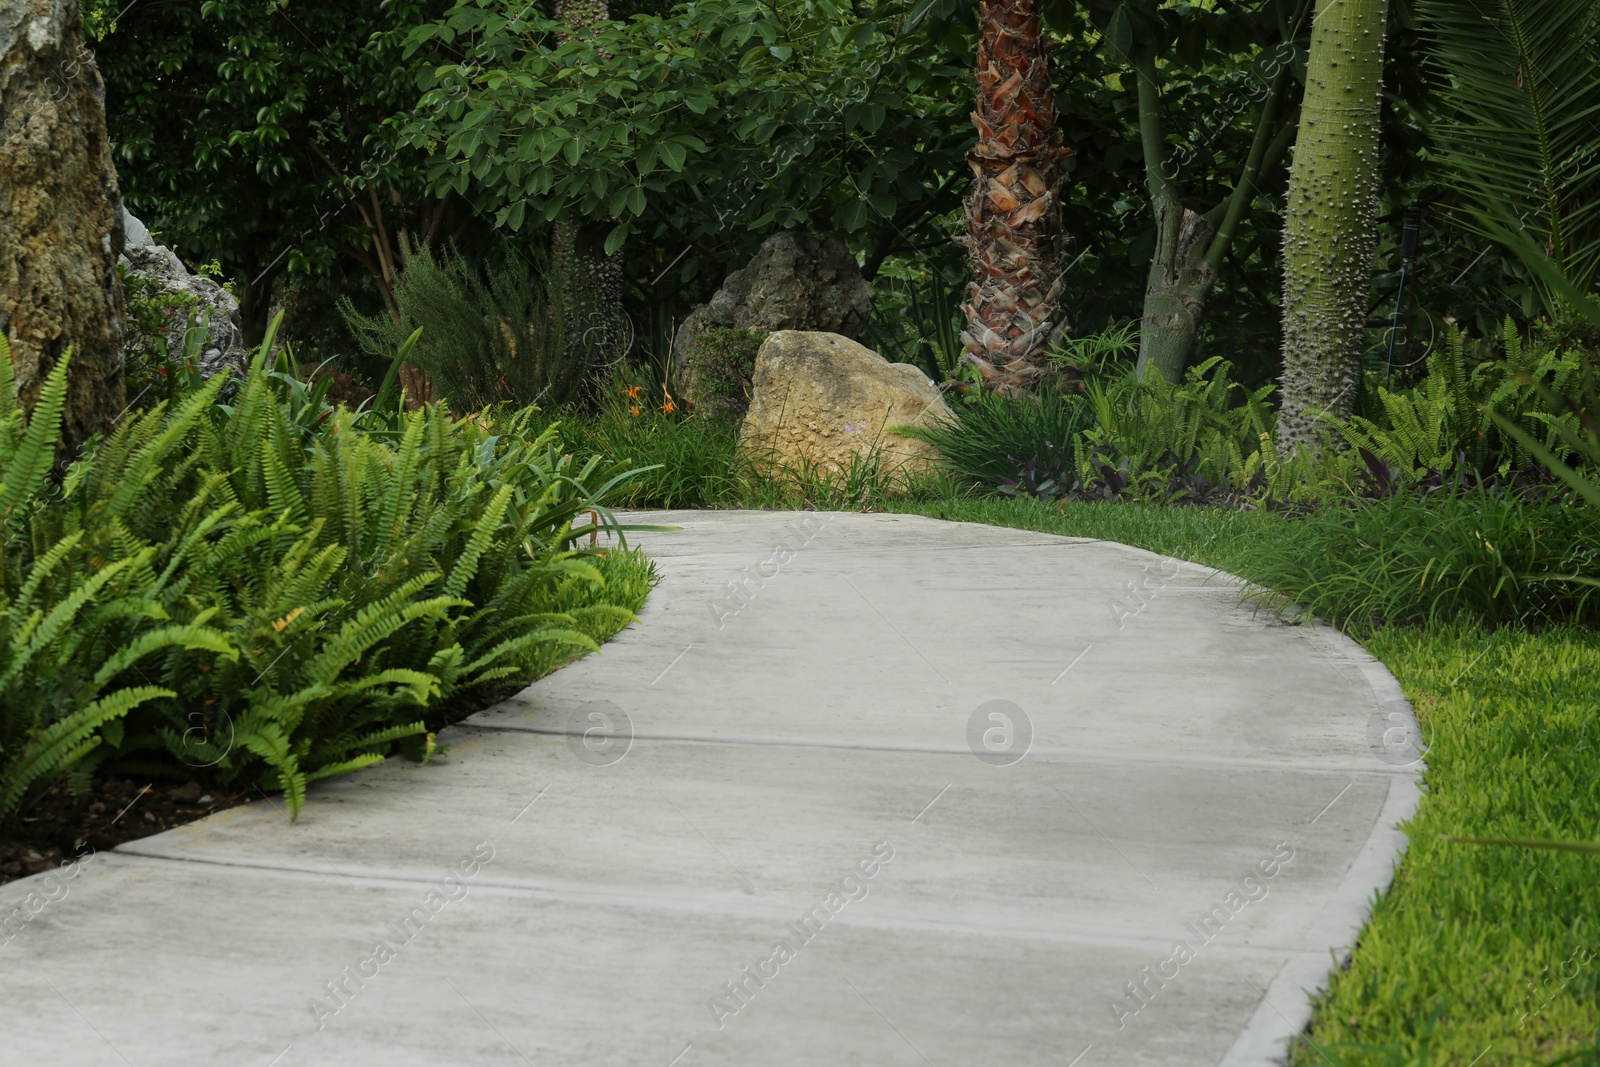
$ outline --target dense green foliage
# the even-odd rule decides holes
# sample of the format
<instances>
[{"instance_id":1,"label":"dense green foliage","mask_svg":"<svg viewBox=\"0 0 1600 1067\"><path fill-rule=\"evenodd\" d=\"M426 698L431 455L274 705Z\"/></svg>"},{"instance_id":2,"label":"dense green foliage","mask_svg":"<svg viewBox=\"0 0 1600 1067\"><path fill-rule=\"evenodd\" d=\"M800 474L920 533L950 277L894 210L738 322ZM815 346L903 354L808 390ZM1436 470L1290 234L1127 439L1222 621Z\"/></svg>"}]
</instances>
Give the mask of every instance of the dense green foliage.
<instances>
[{"instance_id":1,"label":"dense green foliage","mask_svg":"<svg viewBox=\"0 0 1600 1067\"><path fill-rule=\"evenodd\" d=\"M511 18L492 0L461 0L440 23L419 27L409 38L413 47L436 42L460 52L461 61L436 68L409 139L436 154L429 173L436 188L483 188L484 201L511 230L564 216L609 221L608 253L637 231L655 240L705 240L728 228L755 232L805 226L852 232L905 229L927 215L947 189L923 183L919 156L963 137L951 88L961 73L914 31L912 5L902 0L855 6L835 0L797 0L774 7L751 0L689 0L663 11L645 10L574 36L534 8Z\"/></svg>"},{"instance_id":2,"label":"dense green foliage","mask_svg":"<svg viewBox=\"0 0 1600 1067\"><path fill-rule=\"evenodd\" d=\"M382 421L327 407L319 393L292 377L286 353L274 370L258 360L230 403L218 403L225 378L125 419L92 455L70 466L59 485L50 475L64 376L26 424L15 401L0 437L7 474L0 509L7 521L4 567L7 684L0 714L0 817L11 815L50 774L108 764L281 789L295 812L309 782L373 763L395 750L422 759L433 749L426 714L464 691L527 680L627 623L644 590L623 565L620 598L595 598L580 587L604 585L606 577L573 544L573 524L611 488L563 455L553 429L526 434L528 416L455 418L442 405Z\"/></svg>"},{"instance_id":3,"label":"dense green foliage","mask_svg":"<svg viewBox=\"0 0 1600 1067\"><path fill-rule=\"evenodd\" d=\"M71 357L67 357L52 372L31 418L25 418L20 402L9 398L0 427L0 518L4 535L0 588L0 819L9 820L30 795L89 756L128 712L150 701L172 699L176 691L150 682L142 670L165 652L204 654L216 659L237 659L238 652L205 611L174 620L160 603L169 575L155 572L156 548L83 523L57 500L81 498L91 461L76 463L59 486L51 477ZM14 395L8 344L0 336L0 395ZM119 511L113 498L110 519Z\"/></svg>"},{"instance_id":4,"label":"dense green foliage","mask_svg":"<svg viewBox=\"0 0 1600 1067\"><path fill-rule=\"evenodd\" d=\"M756 357L765 335L735 328L713 328L696 335L683 356L684 368L695 383L695 406L701 413L722 418L741 418L748 408Z\"/></svg>"},{"instance_id":5,"label":"dense green foliage","mask_svg":"<svg viewBox=\"0 0 1600 1067\"><path fill-rule=\"evenodd\" d=\"M450 235L470 216L464 206L443 205L424 192L423 154L403 147L389 120L408 112L417 100L416 78L429 57L403 58L406 34L447 9L439 0L393 0L378 5L350 2L298 5L247 3L237 0L179 0L175 3L123 5L117 29L92 44L107 86L108 129L116 147L119 182L130 208L190 264L217 260L239 287L250 341L264 331L275 279L332 279L370 294L363 280L382 288L394 242L408 229L420 243Z\"/></svg>"},{"instance_id":6,"label":"dense green foliage","mask_svg":"<svg viewBox=\"0 0 1600 1067\"><path fill-rule=\"evenodd\" d=\"M1260 545L1251 555L1249 577L1288 596L1314 614L1344 625L1365 629L1378 624L1469 622L1537 627L1556 622L1600 624L1600 591L1582 581L1600 561L1600 525L1581 508L1561 501L1534 505L1507 493L1450 488L1428 497L1399 492L1384 499L1321 507L1295 524L1293 538Z\"/></svg>"},{"instance_id":7,"label":"dense green foliage","mask_svg":"<svg viewBox=\"0 0 1600 1067\"><path fill-rule=\"evenodd\" d=\"M1257 505L1297 503L1487 479L1496 485L1548 481L1534 465L1578 456L1581 413L1594 386L1592 359L1578 350L1549 348L1543 339L1524 342L1507 322L1504 358L1473 362L1457 332L1428 361L1428 374L1408 386L1368 374L1363 402L1349 422L1323 418L1325 447L1320 454L1280 455L1273 438L1276 422L1271 385L1249 390L1231 379L1232 367L1216 356L1188 370L1182 383L1137 378L1126 365L1110 364L1086 378L1082 394L1005 400L990 396L958 408L957 424L902 431L939 446L952 473L977 488L1044 497L1251 501Z\"/></svg>"},{"instance_id":8,"label":"dense green foliage","mask_svg":"<svg viewBox=\"0 0 1600 1067\"><path fill-rule=\"evenodd\" d=\"M418 329L422 331L408 358L428 374L437 398L448 400L458 411L479 410L497 405L559 404L575 399L589 369L580 350L566 344L563 287L552 276L548 263L513 255L482 270L452 250L436 255L425 246L413 250L393 287L399 320L386 313L362 316L346 297L339 306L356 338L369 357L382 360L399 349Z\"/></svg>"},{"instance_id":9,"label":"dense green foliage","mask_svg":"<svg viewBox=\"0 0 1600 1067\"><path fill-rule=\"evenodd\" d=\"M1497 32L1486 32L1484 10L1440 0L1419 0L1419 13L1430 26L1430 58L1441 74L1442 115L1436 129L1444 179L1465 196L1454 216L1460 224L1483 233L1482 216L1511 216L1582 291L1590 291L1600 270L1600 149L1593 126L1600 111L1600 82L1593 69L1600 56L1600 4L1592 0L1499 0L1489 5ZM1545 285L1538 285L1546 307L1557 311L1562 303Z\"/></svg>"}]
</instances>

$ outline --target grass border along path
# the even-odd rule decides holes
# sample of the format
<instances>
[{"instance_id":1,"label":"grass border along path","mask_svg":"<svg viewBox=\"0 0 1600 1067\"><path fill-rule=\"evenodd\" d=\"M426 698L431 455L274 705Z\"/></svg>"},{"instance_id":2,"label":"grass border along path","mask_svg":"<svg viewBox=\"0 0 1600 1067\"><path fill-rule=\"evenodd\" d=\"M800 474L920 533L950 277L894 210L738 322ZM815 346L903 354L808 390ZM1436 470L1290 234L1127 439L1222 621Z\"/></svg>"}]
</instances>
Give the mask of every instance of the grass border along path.
<instances>
[{"instance_id":1,"label":"grass border along path","mask_svg":"<svg viewBox=\"0 0 1600 1067\"><path fill-rule=\"evenodd\" d=\"M1396 676L1411 701L1429 747L1422 806L1405 828L1411 843L1391 890L1377 901L1347 970L1337 973L1318 1002L1308 1040L1294 1050L1291 1063L1403 1067L1508 1067L1513 1064L1594 1063L1593 1044L1600 1021L1600 859L1570 853L1470 846L1445 840L1457 836L1600 840L1600 721L1594 697L1600 690L1600 632L1558 625L1534 634L1519 628L1425 621L1416 625L1351 627L1355 637ZM955 520L1114 540L1261 579L1264 559L1305 536L1303 524L1280 515L1139 504L1048 503L991 499L894 505L894 510Z\"/></svg>"}]
</instances>

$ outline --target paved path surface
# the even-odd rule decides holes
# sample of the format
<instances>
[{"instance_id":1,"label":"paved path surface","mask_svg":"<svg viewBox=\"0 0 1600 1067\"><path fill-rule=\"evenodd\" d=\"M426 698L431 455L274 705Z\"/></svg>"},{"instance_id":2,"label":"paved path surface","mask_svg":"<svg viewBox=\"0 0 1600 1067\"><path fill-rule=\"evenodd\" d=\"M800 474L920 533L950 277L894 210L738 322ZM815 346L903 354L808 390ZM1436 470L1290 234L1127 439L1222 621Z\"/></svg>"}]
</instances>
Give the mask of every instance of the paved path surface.
<instances>
[{"instance_id":1,"label":"paved path surface","mask_svg":"<svg viewBox=\"0 0 1600 1067\"><path fill-rule=\"evenodd\" d=\"M1243 606L1227 578L1122 546L906 516L677 512L654 517L682 530L640 535L665 578L635 627L593 656L450 731L451 754L427 768L392 762L319 788L295 826L265 801L98 856L0 946L0 1058L9 1064L258 1067L497 1064L654 1067L844 1065L1117 1067L1270 1064L1308 1017L1307 996L1355 933L1373 890L1387 884L1417 794L1412 754L1384 749L1410 717L1386 671L1327 630L1279 625ZM44 890L38 878L0 888L0 918Z\"/></svg>"}]
</instances>

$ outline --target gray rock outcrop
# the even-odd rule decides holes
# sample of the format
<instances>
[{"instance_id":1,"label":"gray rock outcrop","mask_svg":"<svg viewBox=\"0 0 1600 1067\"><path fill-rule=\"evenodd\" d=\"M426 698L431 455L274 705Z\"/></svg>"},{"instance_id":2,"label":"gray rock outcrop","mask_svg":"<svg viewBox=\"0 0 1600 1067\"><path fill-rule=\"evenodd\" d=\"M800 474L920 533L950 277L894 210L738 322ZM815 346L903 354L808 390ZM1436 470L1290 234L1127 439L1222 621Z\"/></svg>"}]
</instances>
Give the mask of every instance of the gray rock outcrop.
<instances>
[{"instance_id":1,"label":"gray rock outcrop","mask_svg":"<svg viewBox=\"0 0 1600 1067\"><path fill-rule=\"evenodd\" d=\"M849 251L837 240L817 238L802 231L786 231L768 238L746 268L731 273L709 303L697 306L679 328L674 339L674 382L679 398L693 403L698 372L694 338L712 328L735 328L763 334L786 330L825 331L853 340L861 336L871 315L874 292Z\"/></svg>"},{"instance_id":2,"label":"gray rock outcrop","mask_svg":"<svg viewBox=\"0 0 1600 1067\"><path fill-rule=\"evenodd\" d=\"M114 266L124 238L120 222L120 195L106 131L103 82L84 44L84 29L78 0L0 0L0 327L10 344L11 364L20 397L31 411L46 378L69 348L73 351L63 423L63 454L70 457L90 436L108 429L125 404L121 349L124 316Z\"/></svg>"},{"instance_id":3,"label":"gray rock outcrop","mask_svg":"<svg viewBox=\"0 0 1600 1067\"><path fill-rule=\"evenodd\" d=\"M242 380L248 361L248 353L243 341L238 302L225 288L210 277L190 273L171 249L155 243L144 224L124 208L122 220L126 243L121 260L124 266L159 284L169 292L191 296L196 300L193 307L175 307L168 313L166 336L169 358L176 362L183 358L189 314L209 319L208 330L197 360L202 377L207 379L224 370L230 370L236 380Z\"/></svg>"},{"instance_id":4,"label":"gray rock outcrop","mask_svg":"<svg viewBox=\"0 0 1600 1067\"><path fill-rule=\"evenodd\" d=\"M827 332L782 331L771 334L763 343L756 358L751 402L740 431L739 448L757 470L776 476L806 467L833 474L849 471L856 457L876 458L884 472L899 478L931 470L939 452L928 442L885 432L891 427L954 419L939 390L914 364L892 363L847 337Z\"/></svg>"}]
</instances>

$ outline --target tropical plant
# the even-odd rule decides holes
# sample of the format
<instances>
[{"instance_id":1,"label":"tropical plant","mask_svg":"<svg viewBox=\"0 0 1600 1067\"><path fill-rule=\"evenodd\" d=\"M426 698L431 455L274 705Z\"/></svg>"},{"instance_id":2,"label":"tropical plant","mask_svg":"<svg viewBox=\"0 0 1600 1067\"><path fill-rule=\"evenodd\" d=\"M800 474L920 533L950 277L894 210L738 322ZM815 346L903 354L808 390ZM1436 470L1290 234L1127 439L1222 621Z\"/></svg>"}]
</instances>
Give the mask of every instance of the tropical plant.
<instances>
[{"instance_id":1,"label":"tropical plant","mask_svg":"<svg viewBox=\"0 0 1600 1067\"><path fill-rule=\"evenodd\" d=\"M1133 75L1145 175L1156 235L1145 288L1138 368L1140 376L1153 371L1175 383L1181 382L1202 323L1206 305L1251 202L1261 193L1265 176L1279 170L1294 137L1294 67L1305 59L1303 46L1296 43L1309 12L1309 3L1293 0L1267 4L1248 14L1196 5L1165 13L1151 0L1124 0L1111 15L1102 38L1120 66ZM1206 210L1196 210L1185 203L1196 195L1183 169L1203 148L1181 145L1173 152L1167 141L1165 87L1169 75L1161 62L1180 47L1189 54L1204 53L1206 45L1188 40L1238 30L1241 22L1259 51L1256 61L1211 101L1212 110L1228 117L1245 110L1252 118L1249 144L1222 196Z\"/></svg>"},{"instance_id":2,"label":"tropical plant","mask_svg":"<svg viewBox=\"0 0 1600 1067\"><path fill-rule=\"evenodd\" d=\"M1182 382L1175 385L1154 374L1141 378L1135 372L1088 383L1088 395L1095 422L1083 435L1077 458L1080 475L1088 482L1097 469L1121 471L1120 479L1136 493L1171 498L1204 500L1215 494L1248 494L1280 500L1313 486L1328 475L1313 461L1281 457L1271 438L1276 418L1268 399L1274 389L1270 384L1250 391L1231 380L1231 366L1216 356L1187 369ZM1338 462L1331 456L1322 466Z\"/></svg>"},{"instance_id":3,"label":"tropical plant","mask_svg":"<svg viewBox=\"0 0 1600 1067\"><path fill-rule=\"evenodd\" d=\"M1248 391L1230 379L1230 365L1214 356L1185 372L1184 382L1175 385L1156 375L1140 379L1135 369L1125 363L1106 376L1087 378L1082 395L1046 395L1016 399L985 397L959 411L955 425L903 428L896 432L930 441L939 449L947 468L962 479L1011 495L1095 499L1148 496L1206 501L1215 495L1284 498L1327 480L1339 460L1282 460L1272 443L1271 385ZM1097 345L1085 338L1080 345L1085 352Z\"/></svg>"},{"instance_id":4,"label":"tropical plant","mask_svg":"<svg viewBox=\"0 0 1600 1067\"><path fill-rule=\"evenodd\" d=\"M890 361L918 364L933 382L964 380L975 384L979 380L974 367L963 362L961 294L967 283L941 264L898 256L885 260L873 280L874 294L873 313L864 335L863 342Z\"/></svg>"},{"instance_id":5,"label":"tropical plant","mask_svg":"<svg viewBox=\"0 0 1600 1067\"><path fill-rule=\"evenodd\" d=\"M976 68L978 99L972 118L979 137L966 157L975 177L964 208L973 276L964 310L968 325L962 336L968 357L987 387L1014 397L1035 387L1052 370L1048 355L1062 324L1059 316L1061 216L1057 198L1066 174L1064 162L1070 155L1058 126L1048 59L1048 42L1036 0L987 0L979 5L980 40Z\"/></svg>"},{"instance_id":6,"label":"tropical plant","mask_svg":"<svg viewBox=\"0 0 1600 1067\"><path fill-rule=\"evenodd\" d=\"M1052 497L1066 495L1073 483L1076 450L1080 435L1093 423L1093 411L1084 396L1048 392L1011 398L985 392L973 394L972 403L958 407L956 422L897 428L898 433L927 441L939 449L942 463L950 472L971 485L1004 494Z\"/></svg>"},{"instance_id":7,"label":"tropical plant","mask_svg":"<svg viewBox=\"0 0 1600 1067\"><path fill-rule=\"evenodd\" d=\"M1379 151L1379 111L1388 0L1317 0L1311 34L1305 89L1292 166L1284 229L1283 372L1277 446L1286 451L1317 446L1320 433L1319 412L1345 419L1353 409L1365 342L1367 299L1375 244Z\"/></svg>"},{"instance_id":8,"label":"tropical plant","mask_svg":"<svg viewBox=\"0 0 1600 1067\"><path fill-rule=\"evenodd\" d=\"M1079 375L1094 375L1110 369L1113 364L1129 359L1141 350L1140 322L1129 321L1119 325L1115 322L1108 323L1101 331L1081 337L1067 338L1050 354L1052 358L1068 364Z\"/></svg>"},{"instance_id":9,"label":"tropical plant","mask_svg":"<svg viewBox=\"0 0 1600 1067\"><path fill-rule=\"evenodd\" d=\"M320 405L290 373L291 357L282 352L272 372L259 355L237 398L185 442L189 458L167 476L173 497L185 501L182 517L208 515L208 504L228 512L227 552L200 553L204 543L173 537L157 560L166 569L187 574L187 601L228 628L241 654L236 662L206 666L170 656L165 668L181 699L155 707L167 720L161 735L174 754L208 764L222 780L265 779L284 791L291 813L299 808L306 783L382 759L396 744L422 758L431 749L421 712L460 689L533 673L532 666L550 644L592 650L595 641L577 629L575 618L551 610L554 586L569 575L599 583L601 576L571 548L573 524L616 484L592 485L595 462L575 469L551 429L529 435L526 412L504 418L455 418L440 404L402 416L398 439L361 432L361 415ZM106 444L107 459L147 448L169 434L147 416ZM632 615L625 607L596 608L619 625ZM199 707L211 718L198 736L188 716Z\"/></svg>"},{"instance_id":10,"label":"tropical plant","mask_svg":"<svg viewBox=\"0 0 1600 1067\"><path fill-rule=\"evenodd\" d=\"M0 825L7 822L60 773L74 771L135 708L176 695L172 689L151 683L147 673L164 652L208 653L223 660L238 654L204 612L176 622L161 605L171 577L154 569L155 549L124 538L98 536L95 531L57 523L63 496L74 496L94 461L81 458L58 483L51 471L61 430L71 352L53 367L30 418L16 396L7 341L0 335L0 396L7 408L0 420L0 643Z\"/></svg>"},{"instance_id":11,"label":"tropical plant","mask_svg":"<svg viewBox=\"0 0 1600 1067\"><path fill-rule=\"evenodd\" d=\"M361 316L347 297L340 300L340 311L363 349L372 357L387 359L418 329L422 331L406 360L426 373L437 396L462 411L480 410L499 404L560 404L576 398L589 369L582 353L565 344L564 291L544 257L508 256L480 267L449 248L437 255L424 246L413 251L393 287L398 315Z\"/></svg>"},{"instance_id":12,"label":"tropical plant","mask_svg":"<svg viewBox=\"0 0 1600 1067\"><path fill-rule=\"evenodd\" d=\"M1454 213L1459 225L1494 236L1480 219L1494 210L1513 218L1517 229L1539 246L1580 293L1591 293L1600 269L1600 146L1595 139L1594 125L1600 117L1600 81L1593 72L1600 59L1600 3L1595 0L1495 0L1483 5L1459 5L1443 0L1417 0L1417 15L1428 28L1429 56L1440 80L1443 120L1436 125L1434 153L1444 165L1445 180L1466 197L1466 210ZM1545 282L1537 284L1547 309L1558 312L1566 302Z\"/></svg>"},{"instance_id":13,"label":"tropical plant","mask_svg":"<svg viewBox=\"0 0 1600 1067\"><path fill-rule=\"evenodd\" d=\"M1374 418L1355 413L1346 423L1328 420L1331 427L1366 458L1368 468L1386 483L1413 476L1437 479L1484 477L1500 481L1525 481L1537 458L1522 438L1530 438L1557 460L1568 461L1575 453L1564 432L1578 428L1575 412L1581 401L1588 362L1579 352L1551 350L1536 340L1525 342L1509 318L1504 325L1505 358L1485 360L1470 368L1463 333L1453 329L1427 360L1428 375L1414 387L1392 391L1381 383L1375 390L1381 413ZM1511 434L1503 425L1516 429L1521 436Z\"/></svg>"},{"instance_id":14,"label":"tropical plant","mask_svg":"<svg viewBox=\"0 0 1600 1067\"><path fill-rule=\"evenodd\" d=\"M160 774L200 773L215 781L283 790L291 815L300 809L308 783L381 760L395 750L423 759L434 749L426 714L464 691L526 680L628 622L633 607L579 594L573 582L599 587L604 581L572 527L586 512L611 525L600 498L636 471L602 482L595 459L575 466L550 427L531 433L533 412L454 418L442 404L406 414L336 410L325 403L326 382L311 387L294 376L288 349L266 361L276 323L231 402L218 403L226 376L128 418L57 485L48 477L65 376L60 374L26 427L18 408L0 427L0 458L6 462L0 509L6 523L0 613L6 686L0 717L0 791L9 812L39 783L76 763L80 776L102 766Z\"/></svg>"}]
</instances>

